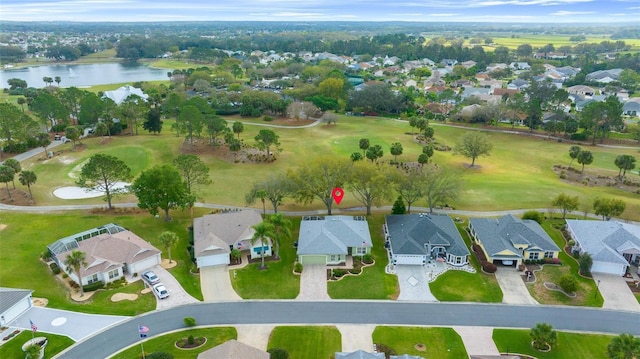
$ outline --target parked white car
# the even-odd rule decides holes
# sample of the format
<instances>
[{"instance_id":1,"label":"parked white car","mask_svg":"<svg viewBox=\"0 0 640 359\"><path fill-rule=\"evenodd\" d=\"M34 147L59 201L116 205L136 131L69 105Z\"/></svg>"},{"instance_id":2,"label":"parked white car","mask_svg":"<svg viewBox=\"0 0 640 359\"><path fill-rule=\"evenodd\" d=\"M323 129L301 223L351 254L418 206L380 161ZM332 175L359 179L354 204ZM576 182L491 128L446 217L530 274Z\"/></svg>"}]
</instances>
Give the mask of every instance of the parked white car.
<instances>
[{"instance_id":1,"label":"parked white car","mask_svg":"<svg viewBox=\"0 0 640 359\"><path fill-rule=\"evenodd\" d=\"M166 287L162 283L158 283L152 286L152 288L154 293L159 299L163 299L168 297L169 295L169 293Z\"/></svg>"},{"instance_id":2,"label":"parked white car","mask_svg":"<svg viewBox=\"0 0 640 359\"><path fill-rule=\"evenodd\" d=\"M159 282L160 280L158 276L152 271L147 271L142 274L142 278L147 282L150 284L155 284Z\"/></svg>"}]
</instances>

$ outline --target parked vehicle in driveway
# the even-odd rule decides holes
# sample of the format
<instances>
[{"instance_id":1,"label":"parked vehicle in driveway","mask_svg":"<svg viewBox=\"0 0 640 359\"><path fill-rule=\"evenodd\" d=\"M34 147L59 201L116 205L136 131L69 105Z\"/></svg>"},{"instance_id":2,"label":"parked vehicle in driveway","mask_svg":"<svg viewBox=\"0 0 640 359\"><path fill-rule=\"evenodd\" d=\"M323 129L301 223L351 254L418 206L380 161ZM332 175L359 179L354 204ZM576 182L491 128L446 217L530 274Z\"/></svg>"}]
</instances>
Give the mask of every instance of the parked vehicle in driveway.
<instances>
[{"instance_id":1,"label":"parked vehicle in driveway","mask_svg":"<svg viewBox=\"0 0 640 359\"><path fill-rule=\"evenodd\" d=\"M169 295L169 293L166 287L162 283L158 283L152 286L152 288L154 293L159 299L163 299L168 297Z\"/></svg>"},{"instance_id":2,"label":"parked vehicle in driveway","mask_svg":"<svg viewBox=\"0 0 640 359\"><path fill-rule=\"evenodd\" d=\"M147 271L142 274L142 278L148 283L151 284L155 284L159 282L160 280L158 276L152 271Z\"/></svg>"}]
</instances>

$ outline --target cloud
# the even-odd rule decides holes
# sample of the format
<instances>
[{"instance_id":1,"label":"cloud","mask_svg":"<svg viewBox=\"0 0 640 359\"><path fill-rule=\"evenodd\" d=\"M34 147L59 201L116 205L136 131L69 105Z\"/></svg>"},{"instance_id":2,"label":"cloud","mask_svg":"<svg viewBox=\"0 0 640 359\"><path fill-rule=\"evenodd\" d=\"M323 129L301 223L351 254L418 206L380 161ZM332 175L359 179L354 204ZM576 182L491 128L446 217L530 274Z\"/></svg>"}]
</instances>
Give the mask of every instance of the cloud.
<instances>
[{"instance_id":1,"label":"cloud","mask_svg":"<svg viewBox=\"0 0 640 359\"><path fill-rule=\"evenodd\" d=\"M582 15L586 15L596 13L592 11L557 11L553 13L548 14L551 16L565 16Z\"/></svg>"},{"instance_id":2,"label":"cloud","mask_svg":"<svg viewBox=\"0 0 640 359\"><path fill-rule=\"evenodd\" d=\"M453 13L430 13L432 14L428 14L428 16L437 17L449 17L458 16L461 14Z\"/></svg>"}]
</instances>

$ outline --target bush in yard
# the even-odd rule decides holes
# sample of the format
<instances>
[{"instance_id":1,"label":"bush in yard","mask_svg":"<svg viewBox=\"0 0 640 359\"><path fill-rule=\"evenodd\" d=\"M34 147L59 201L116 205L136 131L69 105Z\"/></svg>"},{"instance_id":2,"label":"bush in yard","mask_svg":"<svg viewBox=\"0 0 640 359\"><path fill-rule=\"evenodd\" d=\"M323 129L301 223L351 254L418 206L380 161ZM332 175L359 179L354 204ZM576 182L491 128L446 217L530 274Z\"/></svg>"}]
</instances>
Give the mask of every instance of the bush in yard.
<instances>
[{"instance_id":1,"label":"bush in yard","mask_svg":"<svg viewBox=\"0 0 640 359\"><path fill-rule=\"evenodd\" d=\"M483 261L481 265L484 272L489 273L494 273L497 271L497 267L496 265L492 263L487 261Z\"/></svg>"},{"instance_id":2,"label":"bush in yard","mask_svg":"<svg viewBox=\"0 0 640 359\"><path fill-rule=\"evenodd\" d=\"M196 320L195 318L191 317L185 317L183 320L185 326L189 327L193 327L197 325Z\"/></svg>"},{"instance_id":3,"label":"bush in yard","mask_svg":"<svg viewBox=\"0 0 640 359\"><path fill-rule=\"evenodd\" d=\"M94 283L86 285L82 289L86 292L96 291L94 290L102 289L104 286L104 282L100 281Z\"/></svg>"},{"instance_id":4,"label":"bush in yard","mask_svg":"<svg viewBox=\"0 0 640 359\"><path fill-rule=\"evenodd\" d=\"M58 265L55 262L50 264L50 268L52 271L54 275L56 275L60 273L61 271Z\"/></svg>"},{"instance_id":5,"label":"bush in yard","mask_svg":"<svg viewBox=\"0 0 640 359\"><path fill-rule=\"evenodd\" d=\"M374 260L373 261L373 256L370 254L365 254L362 258L362 262L366 264L372 264Z\"/></svg>"},{"instance_id":6,"label":"bush in yard","mask_svg":"<svg viewBox=\"0 0 640 359\"><path fill-rule=\"evenodd\" d=\"M560 278L560 281L559 286L567 293L574 293L577 289L577 283L576 278L570 275L565 275Z\"/></svg>"},{"instance_id":7,"label":"bush in yard","mask_svg":"<svg viewBox=\"0 0 640 359\"><path fill-rule=\"evenodd\" d=\"M288 359L289 357L289 353L285 349L279 348L273 348L266 351L271 354L270 355L270 359Z\"/></svg>"},{"instance_id":8,"label":"bush in yard","mask_svg":"<svg viewBox=\"0 0 640 359\"><path fill-rule=\"evenodd\" d=\"M579 263L580 273L587 276L591 276L591 269L593 262L592 258L590 254L585 252L585 253L581 254L578 260Z\"/></svg>"},{"instance_id":9,"label":"bush in yard","mask_svg":"<svg viewBox=\"0 0 640 359\"><path fill-rule=\"evenodd\" d=\"M193 335L189 335L188 339L187 340L187 341L189 345L193 345L195 342L194 336Z\"/></svg>"},{"instance_id":10,"label":"bush in yard","mask_svg":"<svg viewBox=\"0 0 640 359\"><path fill-rule=\"evenodd\" d=\"M545 264L561 265L562 264L559 258L546 258L545 260Z\"/></svg>"},{"instance_id":11,"label":"bush in yard","mask_svg":"<svg viewBox=\"0 0 640 359\"><path fill-rule=\"evenodd\" d=\"M532 210L531 210L524 213L522 219L526 219L533 220L539 223L541 225L544 220L544 214L538 211Z\"/></svg>"}]
</instances>

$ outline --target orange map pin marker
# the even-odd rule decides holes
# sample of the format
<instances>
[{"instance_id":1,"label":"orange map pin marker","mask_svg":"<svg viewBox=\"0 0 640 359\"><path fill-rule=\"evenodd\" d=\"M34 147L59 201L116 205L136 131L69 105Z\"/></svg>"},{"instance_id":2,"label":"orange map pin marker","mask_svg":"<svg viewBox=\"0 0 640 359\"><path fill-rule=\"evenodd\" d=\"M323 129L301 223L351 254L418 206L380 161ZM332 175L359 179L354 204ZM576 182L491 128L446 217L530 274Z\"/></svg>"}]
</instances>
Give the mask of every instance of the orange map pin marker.
<instances>
[{"instance_id":1,"label":"orange map pin marker","mask_svg":"<svg viewBox=\"0 0 640 359\"><path fill-rule=\"evenodd\" d=\"M332 196L336 203L337 204L339 205L342 200L344 196L344 190L341 188L337 187L332 190Z\"/></svg>"}]
</instances>

